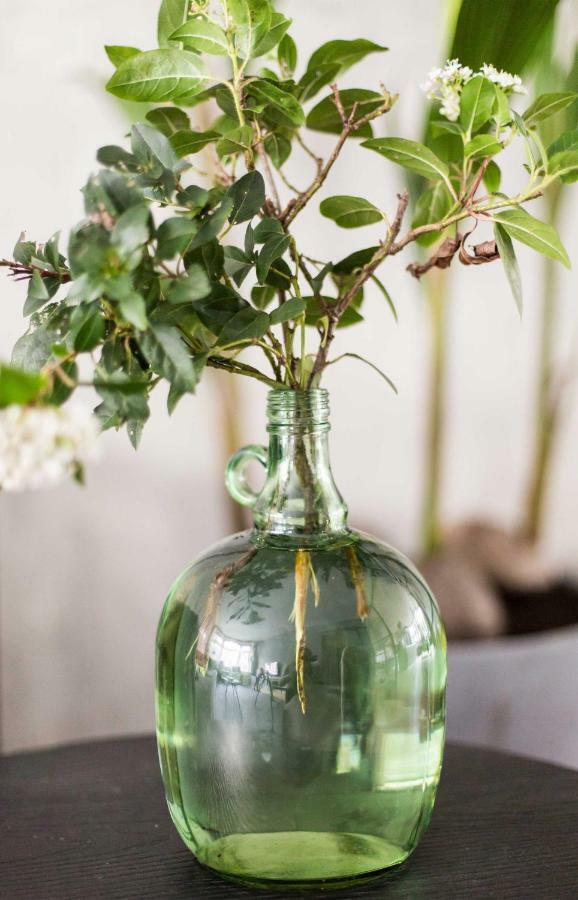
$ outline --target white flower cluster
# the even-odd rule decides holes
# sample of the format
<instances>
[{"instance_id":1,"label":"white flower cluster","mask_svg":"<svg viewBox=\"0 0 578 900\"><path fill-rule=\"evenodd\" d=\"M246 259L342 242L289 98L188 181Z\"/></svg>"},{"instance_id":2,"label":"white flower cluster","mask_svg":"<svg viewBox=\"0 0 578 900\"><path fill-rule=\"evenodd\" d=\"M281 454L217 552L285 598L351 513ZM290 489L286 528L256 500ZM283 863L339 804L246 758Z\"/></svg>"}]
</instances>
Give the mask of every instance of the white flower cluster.
<instances>
[{"instance_id":1,"label":"white flower cluster","mask_svg":"<svg viewBox=\"0 0 578 900\"><path fill-rule=\"evenodd\" d=\"M489 80L498 85L506 93L526 94L527 90L523 84L520 76L508 73L503 70L499 70L491 64L483 64L481 68L480 73Z\"/></svg>"},{"instance_id":2,"label":"white flower cluster","mask_svg":"<svg viewBox=\"0 0 578 900\"><path fill-rule=\"evenodd\" d=\"M474 73L470 67L461 65L458 59L448 60L444 68L435 68L429 74L427 80L422 86L429 99L435 99L441 101L440 112L442 116L453 122L458 119L460 110L460 96L464 86L467 82L477 75L482 75L500 87L507 93L525 93L526 91L519 76L498 70L492 65L484 64L478 72Z\"/></svg>"},{"instance_id":3,"label":"white flower cluster","mask_svg":"<svg viewBox=\"0 0 578 900\"><path fill-rule=\"evenodd\" d=\"M99 431L96 419L85 407L70 405L62 407L27 407L12 405L0 411L0 490L20 490L54 485L73 474L88 461L96 457L96 441Z\"/></svg>"}]
</instances>

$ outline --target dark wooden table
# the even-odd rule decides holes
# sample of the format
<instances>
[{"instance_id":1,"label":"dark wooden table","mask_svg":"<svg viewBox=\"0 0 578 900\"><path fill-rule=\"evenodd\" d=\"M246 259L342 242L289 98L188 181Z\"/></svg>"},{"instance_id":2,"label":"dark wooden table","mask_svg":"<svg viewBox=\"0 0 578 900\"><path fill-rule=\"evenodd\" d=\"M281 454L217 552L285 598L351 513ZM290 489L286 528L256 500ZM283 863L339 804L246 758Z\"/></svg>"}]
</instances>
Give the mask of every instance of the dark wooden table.
<instances>
[{"instance_id":1,"label":"dark wooden table","mask_svg":"<svg viewBox=\"0 0 578 900\"><path fill-rule=\"evenodd\" d=\"M167 900L172 897L192 900L260 897L264 900L274 900L287 895L271 892L251 892L223 882L202 869L181 843L168 817L162 790L154 742L151 737L78 744L51 750L0 758L0 897L4 900ZM362 888L333 893L337 897L397 900L455 900L481 898L533 900L575 900L578 896L578 772L496 752L449 745L433 823L413 857L385 879Z\"/></svg>"}]
</instances>

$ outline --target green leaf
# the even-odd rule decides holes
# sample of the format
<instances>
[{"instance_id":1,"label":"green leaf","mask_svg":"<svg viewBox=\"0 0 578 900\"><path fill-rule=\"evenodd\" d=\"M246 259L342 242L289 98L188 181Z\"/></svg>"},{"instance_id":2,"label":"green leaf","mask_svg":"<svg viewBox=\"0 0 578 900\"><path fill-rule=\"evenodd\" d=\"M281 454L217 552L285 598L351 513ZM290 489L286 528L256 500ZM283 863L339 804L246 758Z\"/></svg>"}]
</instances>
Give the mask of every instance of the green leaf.
<instances>
[{"instance_id":1,"label":"green leaf","mask_svg":"<svg viewBox=\"0 0 578 900\"><path fill-rule=\"evenodd\" d=\"M219 206L213 211L212 215L206 218L190 245L190 249L194 250L208 243L212 240L217 237L227 222L233 206L233 201L231 197L225 196Z\"/></svg>"},{"instance_id":2,"label":"green leaf","mask_svg":"<svg viewBox=\"0 0 578 900\"><path fill-rule=\"evenodd\" d=\"M69 239L68 254L70 268L73 278L77 279L81 274L85 273L97 279L105 276L108 270L111 258L110 235L101 225L92 224L78 228L72 232Z\"/></svg>"},{"instance_id":3,"label":"green leaf","mask_svg":"<svg viewBox=\"0 0 578 900\"><path fill-rule=\"evenodd\" d=\"M111 233L111 243L118 248L120 254L125 257L146 244L150 238L149 229L150 212L147 206L133 206L121 214L114 226Z\"/></svg>"},{"instance_id":4,"label":"green leaf","mask_svg":"<svg viewBox=\"0 0 578 900\"><path fill-rule=\"evenodd\" d=\"M157 235L157 250L156 255L158 259L165 260L173 259L177 255L184 253L191 245L193 240L199 229L198 221L183 217L171 217L160 224Z\"/></svg>"},{"instance_id":5,"label":"green leaf","mask_svg":"<svg viewBox=\"0 0 578 900\"><path fill-rule=\"evenodd\" d=\"M259 102L273 108L279 116L282 123L291 126L305 125L305 114L299 102L290 93L263 79L249 83L247 92Z\"/></svg>"},{"instance_id":6,"label":"green leaf","mask_svg":"<svg viewBox=\"0 0 578 900\"><path fill-rule=\"evenodd\" d=\"M253 131L251 126L246 125L229 131L217 142L217 152L220 157L241 153L246 151L252 146L253 138Z\"/></svg>"},{"instance_id":7,"label":"green leaf","mask_svg":"<svg viewBox=\"0 0 578 900\"><path fill-rule=\"evenodd\" d=\"M276 218L265 217L259 222L253 230L253 240L255 244L265 243L271 235L284 235L285 232L280 221Z\"/></svg>"},{"instance_id":8,"label":"green leaf","mask_svg":"<svg viewBox=\"0 0 578 900\"><path fill-rule=\"evenodd\" d=\"M277 54L279 64L281 68L287 75L292 75L297 67L298 53L296 44L294 40L289 34L285 34L279 44Z\"/></svg>"},{"instance_id":9,"label":"green leaf","mask_svg":"<svg viewBox=\"0 0 578 900\"><path fill-rule=\"evenodd\" d=\"M4 408L13 404L24 405L36 400L47 387L47 378L43 373L30 372L11 366L0 364L0 408Z\"/></svg>"},{"instance_id":10,"label":"green leaf","mask_svg":"<svg viewBox=\"0 0 578 900\"><path fill-rule=\"evenodd\" d=\"M210 199L210 195L209 191L196 185L189 185L183 190L178 192L176 198L179 204L189 209L199 211L205 208L209 203Z\"/></svg>"},{"instance_id":11,"label":"green leaf","mask_svg":"<svg viewBox=\"0 0 578 900\"><path fill-rule=\"evenodd\" d=\"M50 298L50 294L46 285L39 272L36 269L28 283L28 287L27 296L23 311L25 316L29 316L40 309Z\"/></svg>"},{"instance_id":12,"label":"green leaf","mask_svg":"<svg viewBox=\"0 0 578 900\"><path fill-rule=\"evenodd\" d=\"M72 318L70 332L73 339L74 350L78 352L86 352L91 350L101 343L104 338L105 332L105 323L98 304L92 303L88 305L82 304L76 308Z\"/></svg>"},{"instance_id":13,"label":"green leaf","mask_svg":"<svg viewBox=\"0 0 578 900\"><path fill-rule=\"evenodd\" d=\"M342 228L354 228L376 223L383 220L383 214L372 204L363 198L343 195L326 198L321 203L319 208L322 215L332 220Z\"/></svg>"},{"instance_id":14,"label":"green leaf","mask_svg":"<svg viewBox=\"0 0 578 900\"><path fill-rule=\"evenodd\" d=\"M329 63L307 70L299 82L297 93L301 102L305 102L313 97L324 87L334 81L340 69L339 63Z\"/></svg>"},{"instance_id":15,"label":"green leaf","mask_svg":"<svg viewBox=\"0 0 578 900\"><path fill-rule=\"evenodd\" d=\"M210 295L212 286L206 271L200 264L193 264L188 268L186 276L180 278L173 281L169 289L167 296L168 302L172 304L190 303L194 301L202 299Z\"/></svg>"},{"instance_id":16,"label":"green leaf","mask_svg":"<svg viewBox=\"0 0 578 900\"><path fill-rule=\"evenodd\" d=\"M184 258L185 267L188 270L194 265L198 264L203 266L212 281L216 281L220 279L224 272L224 250L222 245L215 238L202 246L193 250L189 250Z\"/></svg>"},{"instance_id":17,"label":"green leaf","mask_svg":"<svg viewBox=\"0 0 578 900\"><path fill-rule=\"evenodd\" d=\"M226 5L234 27L234 40L237 51L241 57L248 59L256 55L256 49L269 30L271 22L272 10L268 0L226 0Z\"/></svg>"},{"instance_id":18,"label":"green leaf","mask_svg":"<svg viewBox=\"0 0 578 900\"><path fill-rule=\"evenodd\" d=\"M433 135L437 135L440 133L446 132L460 136L464 135L464 128L457 122L453 122L442 119L431 121L431 127Z\"/></svg>"},{"instance_id":19,"label":"green leaf","mask_svg":"<svg viewBox=\"0 0 578 900\"><path fill-rule=\"evenodd\" d=\"M329 308L336 302L336 298L327 296L317 296L303 297L307 304L306 313L306 324L310 326L316 326L318 322L327 316L327 308ZM363 317L358 311L353 303L351 303L340 318L336 328L342 329L359 323L363 321ZM361 300L364 292L360 292Z\"/></svg>"},{"instance_id":20,"label":"green leaf","mask_svg":"<svg viewBox=\"0 0 578 900\"><path fill-rule=\"evenodd\" d=\"M97 391L103 402L95 409L95 413L100 421L103 429L111 427L118 427L126 421L144 422L148 419L149 411L147 396L147 383L144 379L139 381L133 376L119 371L111 375L100 372L94 383Z\"/></svg>"},{"instance_id":21,"label":"green leaf","mask_svg":"<svg viewBox=\"0 0 578 900\"><path fill-rule=\"evenodd\" d=\"M448 184L449 174L447 166L426 146L418 142L400 138L377 138L362 142L362 146L374 150L394 162L408 169L415 171L429 179L442 179Z\"/></svg>"},{"instance_id":22,"label":"green leaf","mask_svg":"<svg viewBox=\"0 0 578 900\"><path fill-rule=\"evenodd\" d=\"M306 127L312 130L335 134L343 131L343 123L333 100L333 95L325 98L310 111L306 120ZM368 113L378 109L383 103L383 96L373 91L362 89L347 89L340 92L342 102L345 114L349 117L355 103L357 111L356 117L361 118ZM372 133L371 125L368 123L352 133L352 137L362 138L371 137Z\"/></svg>"},{"instance_id":23,"label":"green leaf","mask_svg":"<svg viewBox=\"0 0 578 900\"><path fill-rule=\"evenodd\" d=\"M310 58L307 67L308 71L330 63L339 65L338 73L342 73L371 53L385 52L388 48L366 39L361 38L352 40L332 40L324 44L315 51Z\"/></svg>"},{"instance_id":24,"label":"green leaf","mask_svg":"<svg viewBox=\"0 0 578 900\"><path fill-rule=\"evenodd\" d=\"M271 302L275 296L275 291L273 287L266 285L264 286L254 286L251 291L251 298L253 305L259 309L265 309Z\"/></svg>"},{"instance_id":25,"label":"green leaf","mask_svg":"<svg viewBox=\"0 0 578 900\"><path fill-rule=\"evenodd\" d=\"M499 191L501 183L501 170L495 161L491 160L487 167L483 177L483 181L486 188L491 195Z\"/></svg>"},{"instance_id":26,"label":"green leaf","mask_svg":"<svg viewBox=\"0 0 578 900\"><path fill-rule=\"evenodd\" d=\"M578 176L578 149L567 150L556 153L549 159L548 170L549 174L554 174L566 181L575 181Z\"/></svg>"},{"instance_id":27,"label":"green leaf","mask_svg":"<svg viewBox=\"0 0 578 900\"><path fill-rule=\"evenodd\" d=\"M292 284L293 274L286 261L279 258L273 262L267 273L264 283L280 290L288 290Z\"/></svg>"},{"instance_id":28,"label":"green leaf","mask_svg":"<svg viewBox=\"0 0 578 900\"><path fill-rule=\"evenodd\" d=\"M521 278L516 256L510 236L504 227L496 222L494 224L494 232L497 248L504 267L519 314L522 315L523 307L523 302Z\"/></svg>"},{"instance_id":29,"label":"green leaf","mask_svg":"<svg viewBox=\"0 0 578 900\"><path fill-rule=\"evenodd\" d=\"M231 245L224 247L225 261L225 271L234 281L237 286L241 285L253 267L253 260L244 251L237 247Z\"/></svg>"},{"instance_id":30,"label":"green leaf","mask_svg":"<svg viewBox=\"0 0 578 900\"><path fill-rule=\"evenodd\" d=\"M148 323L145 302L141 295L135 291L131 291L120 298L120 310L124 319L140 331L144 331L147 327Z\"/></svg>"},{"instance_id":31,"label":"green leaf","mask_svg":"<svg viewBox=\"0 0 578 900\"><path fill-rule=\"evenodd\" d=\"M477 131L490 120L496 99L494 84L479 74L467 82L463 89L460 100L460 108L459 121L467 134L471 135Z\"/></svg>"},{"instance_id":32,"label":"green leaf","mask_svg":"<svg viewBox=\"0 0 578 900\"><path fill-rule=\"evenodd\" d=\"M243 176L228 189L227 195L232 201L233 205L228 219L232 223L237 224L248 221L258 214L265 201L265 185L263 177L257 170L253 170Z\"/></svg>"},{"instance_id":33,"label":"green leaf","mask_svg":"<svg viewBox=\"0 0 578 900\"><path fill-rule=\"evenodd\" d=\"M142 52L137 48L129 46L113 45L105 45L104 49L109 59L116 68L126 60Z\"/></svg>"},{"instance_id":34,"label":"green leaf","mask_svg":"<svg viewBox=\"0 0 578 900\"><path fill-rule=\"evenodd\" d=\"M343 354L335 360L331 361L334 363L343 358L351 358L363 362L375 371L384 380L396 395L398 393L397 388L393 381L377 366L365 357L356 353L348 352Z\"/></svg>"},{"instance_id":35,"label":"green leaf","mask_svg":"<svg viewBox=\"0 0 578 900\"><path fill-rule=\"evenodd\" d=\"M217 337L225 326L239 310L247 308L249 304L240 297L234 290L223 284L214 284L210 297L194 302L193 306L203 325Z\"/></svg>"},{"instance_id":36,"label":"green leaf","mask_svg":"<svg viewBox=\"0 0 578 900\"><path fill-rule=\"evenodd\" d=\"M170 36L170 41L179 41L187 48L199 53L206 53L214 55L228 55L228 45L225 33L217 24L202 19L190 18L176 29Z\"/></svg>"},{"instance_id":37,"label":"green leaf","mask_svg":"<svg viewBox=\"0 0 578 900\"><path fill-rule=\"evenodd\" d=\"M188 351L177 328L167 324L151 324L150 330L138 338L139 344L153 371L166 378L179 389L183 391L193 391L197 380L193 364Z\"/></svg>"},{"instance_id":38,"label":"green leaf","mask_svg":"<svg viewBox=\"0 0 578 900\"><path fill-rule=\"evenodd\" d=\"M494 84L494 89L496 100L493 111L493 120L502 128L506 126L511 122L512 116L509 99L506 93L498 85Z\"/></svg>"},{"instance_id":39,"label":"green leaf","mask_svg":"<svg viewBox=\"0 0 578 900\"><path fill-rule=\"evenodd\" d=\"M381 281L376 275L372 275L371 280L376 284L387 303L393 316L395 321L398 322L398 317L397 310L393 301L390 295L385 286Z\"/></svg>"},{"instance_id":40,"label":"green leaf","mask_svg":"<svg viewBox=\"0 0 578 900\"><path fill-rule=\"evenodd\" d=\"M172 135L171 139L171 143L176 154L180 158L197 153L210 143L220 140L221 136L218 132L210 130L203 132L197 132L190 129L185 129L179 131Z\"/></svg>"},{"instance_id":41,"label":"green leaf","mask_svg":"<svg viewBox=\"0 0 578 900\"><path fill-rule=\"evenodd\" d=\"M551 157L560 152L566 150L578 150L578 128L567 131L562 134L554 141L550 145L547 150L548 157Z\"/></svg>"},{"instance_id":42,"label":"green leaf","mask_svg":"<svg viewBox=\"0 0 578 900\"><path fill-rule=\"evenodd\" d=\"M210 78L200 58L191 52L174 49L164 49L143 52L129 58L122 63L107 84L107 90L122 99L140 102L154 102L171 100L174 102L185 101L201 91Z\"/></svg>"},{"instance_id":43,"label":"green leaf","mask_svg":"<svg viewBox=\"0 0 578 900\"><path fill-rule=\"evenodd\" d=\"M412 222L412 228L439 222L446 216L453 204L444 182L439 182L421 194L416 205L414 216ZM429 246L439 240L442 231L435 231L423 234L418 237L417 242L422 246Z\"/></svg>"},{"instance_id":44,"label":"green leaf","mask_svg":"<svg viewBox=\"0 0 578 900\"><path fill-rule=\"evenodd\" d=\"M578 93L571 91L570 92L550 93L546 93L539 96L528 108L523 114L523 119L528 127L534 126L537 122L542 121L568 107L575 102L578 97Z\"/></svg>"},{"instance_id":45,"label":"green leaf","mask_svg":"<svg viewBox=\"0 0 578 900\"><path fill-rule=\"evenodd\" d=\"M171 46L170 37L175 30L183 23L187 20L191 4L189 0L162 0L159 11L157 23L157 36L159 47L167 47Z\"/></svg>"},{"instance_id":46,"label":"green leaf","mask_svg":"<svg viewBox=\"0 0 578 900\"><path fill-rule=\"evenodd\" d=\"M218 346L223 347L259 338L267 332L270 324L269 315L262 311L256 310L248 306L239 311L230 319L226 323L218 336Z\"/></svg>"},{"instance_id":47,"label":"green leaf","mask_svg":"<svg viewBox=\"0 0 578 900\"><path fill-rule=\"evenodd\" d=\"M502 145L491 134L479 134L466 144L464 150L464 156L467 158L485 158L495 156L503 150Z\"/></svg>"},{"instance_id":48,"label":"green leaf","mask_svg":"<svg viewBox=\"0 0 578 900\"><path fill-rule=\"evenodd\" d=\"M74 361L70 360L60 362L60 368L68 378L74 382L72 386L63 382L61 378L55 378L52 383L52 388L50 392L42 397L43 401L52 405L62 405L72 394L76 386L78 379L78 367Z\"/></svg>"},{"instance_id":49,"label":"green leaf","mask_svg":"<svg viewBox=\"0 0 578 900\"><path fill-rule=\"evenodd\" d=\"M373 257L379 249L379 246L374 246L356 251L346 257L337 263L333 265L332 270L335 275L348 275L366 265Z\"/></svg>"},{"instance_id":50,"label":"green leaf","mask_svg":"<svg viewBox=\"0 0 578 900\"><path fill-rule=\"evenodd\" d=\"M146 165L155 164L163 169L174 170L178 163L178 158L169 139L153 126L145 124L135 124L131 131L131 148L134 155Z\"/></svg>"},{"instance_id":51,"label":"green leaf","mask_svg":"<svg viewBox=\"0 0 578 900\"><path fill-rule=\"evenodd\" d=\"M174 411L178 402L187 392L181 390L172 383L167 398L167 410L170 416ZM200 380L210 353L199 353L192 358L195 377L197 385Z\"/></svg>"},{"instance_id":52,"label":"green leaf","mask_svg":"<svg viewBox=\"0 0 578 900\"><path fill-rule=\"evenodd\" d=\"M97 152L97 161L104 166L118 169L122 171L139 172L141 165L137 158L123 148L115 145L107 145L100 148Z\"/></svg>"},{"instance_id":53,"label":"green leaf","mask_svg":"<svg viewBox=\"0 0 578 900\"><path fill-rule=\"evenodd\" d=\"M270 315L270 319L271 325L276 325L299 318L304 312L306 308L306 301L301 298L291 298L275 309Z\"/></svg>"},{"instance_id":54,"label":"green leaf","mask_svg":"<svg viewBox=\"0 0 578 900\"><path fill-rule=\"evenodd\" d=\"M278 12L273 11L271 17L270 25L268 31L261 39L255 48L254 53L254 57L259 57L268 53L276 47L284 37L293 20L287 18Z\"/></svg>"},{"instance_id":55,"label":"green leaf","mask_svg":"<svg viewBox=\"0 0 578 900\"><path fill-rule=\"evenodd\" d=\"M292 146L290 139L278 133L270 133L265 138L263 143L265 151L271 160L276 169L280 169L285 163L291 154Z\"/></svg>"},{"instance_id":56,"label":"green leaf","mask_svg":"<svg viewBox=\"0 0 578 900\"><path fill-rule=\"evenodd\" d=\"M168 107L164 106L151 110L146 114L146 118L151 125L167 137L170 138L178 132L190 129L190 123L189 118L183 110L176 107Z\"/></svg>"},{"instance_id":57,"label":"green leaf","mask_svg":"<svg viewBox=\"0 0 578 900\"><path fill-rule=\"evenodd\" d=\"M546 256L559 261L570 269L570 262L567 254L554 227L535 218L521 208L498 211L493 213L494 222L500 224L511 237L525 244Z\"/></svg>"},{"instance_id":58,"label":"green leaf","mask_svg":"<svg viewBox=\"0 0 578 900\"><path fill-rule=\"evenodd\" d=\"M32 257L36 252L36 245L34 242L30 241L19 240L15 245L12 254L14 260L26 266L30 265Z\"/></svg>"},{"instance_id":59,"label":"green leaf","mask_svg":"<svg viewBox=\"0 0 578 900\"><path fill-rule=\"evenodd\" d=\"M461 4L453 7L458 15L454 35L448 58L458 58L476 71L485 61L510 72L521 73L530 60L543 33L548 27L556 10L558 0L542 0L538 3L525 4L522 11L519 0L474 0L462 0Z\"/></svg>"},{"instance_id":60,"label":"green leaf","mask_svg":"<svg viewBox=\"0 0 578 900\"><path fill-rule=\"evenodd\" d=\"M143 204L143 192L139 187L135 186L133 181L126 178L124 174L102 169L97 175L90 177L82 192L84 196L85 210L88 216L102 213L103 209L115 218L130 206Z\"/></svg>"},{"instance_id":61,"label":"green leaf","mask_svg":"<svg viewBox=\"0 0 578 900\"><path fill-rule=\"evenodd\" d=\"M266 241L261 250L257 259L256 269L258 281L262 284L266 279L272 265L275 261L281 258L288 248L290 243L290 237L285 234L272 234Z\"/></svg>"},{"instance_id":62,"label":"green leaf","mask_svg":"<svg viewBox=\"0 0 578 900\"><path fill-rule=\"evenodd\" d=\"M13 349L11 361L16 367L28 370L38 370L45 366L52 356L52 347L57 343L59 336L56 332L47 328L39 327L34 330L29 331L18 339Z\"/></svg>"}]
</instances>

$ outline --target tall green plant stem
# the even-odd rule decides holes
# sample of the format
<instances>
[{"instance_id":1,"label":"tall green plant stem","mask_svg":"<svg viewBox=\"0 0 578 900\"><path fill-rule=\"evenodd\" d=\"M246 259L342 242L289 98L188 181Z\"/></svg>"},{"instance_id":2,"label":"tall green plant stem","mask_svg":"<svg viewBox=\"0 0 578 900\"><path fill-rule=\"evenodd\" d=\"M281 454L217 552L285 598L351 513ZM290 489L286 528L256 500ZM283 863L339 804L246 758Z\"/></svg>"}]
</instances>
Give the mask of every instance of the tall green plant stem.
<instances>
[{"instance_id":1,"label":"tall green plant stem","mask_svg":"<svg viewBox=\"0 0 578 900\"><path fill-rule=\"evenodd\" d=\"M544 258L543 270L538 368L536 390L534 451L527 488L522 532L525 537L534 542L541 537L553 453L559 424L559 405L553 391L554 373L554 346L557 328L558 299L557 292L559 266L553 259ZM559 214L562 194L559 184L553 184L548 196L548 222L555 224Z\"/></svg>"},{"instance_id":2,"label":"tall green plant stem","mask_svg":"<svg viewBox=\"0 0 578 900\"><path fill-rule=\"evenodd\" d=\"M426 283L431 330L431 347L429 393L427 402L426 461L425 485L422 518L422 546L425 554L430 555L439 548L441 541L440 505L443 453L443 438L445 418L445 385L447 344L446 339L446 324L447 310L446 293L449 274L445 271L432 272Z\"/></svg>"}]
</instances>

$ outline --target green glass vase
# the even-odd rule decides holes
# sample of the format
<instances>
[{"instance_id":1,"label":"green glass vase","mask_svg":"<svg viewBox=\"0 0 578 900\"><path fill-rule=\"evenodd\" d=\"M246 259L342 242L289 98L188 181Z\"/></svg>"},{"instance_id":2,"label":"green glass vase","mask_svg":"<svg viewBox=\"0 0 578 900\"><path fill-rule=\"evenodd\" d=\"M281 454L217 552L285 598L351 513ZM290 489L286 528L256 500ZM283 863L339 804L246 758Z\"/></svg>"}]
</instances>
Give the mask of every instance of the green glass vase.
<instances>
[{"instance_id":1,"label":"green glass vase","mask_svg":"<svg viewBox=\"0 0 578 900\"><path fill-rule=\"evenodd\" d=\"M404 861L416 846L432 813L443 753L446 673L445 637L434 597L412 565L393 548L346 526L347 509L333 479L328 456L328 396L325 390L298 391L271 391L268 402L269 448L245 447L230 460L226 484L236 500L253 508L254 529L230 537L205 552L180 575L166 600L157 636L156 697L158 745L169 810L180 835L200 863L226 878L254 886L288 888L341 887L371 878ZM245 481L245 467L254 458L268 469L263 490L256 496Z\"/></svg>"}]
</instances>

